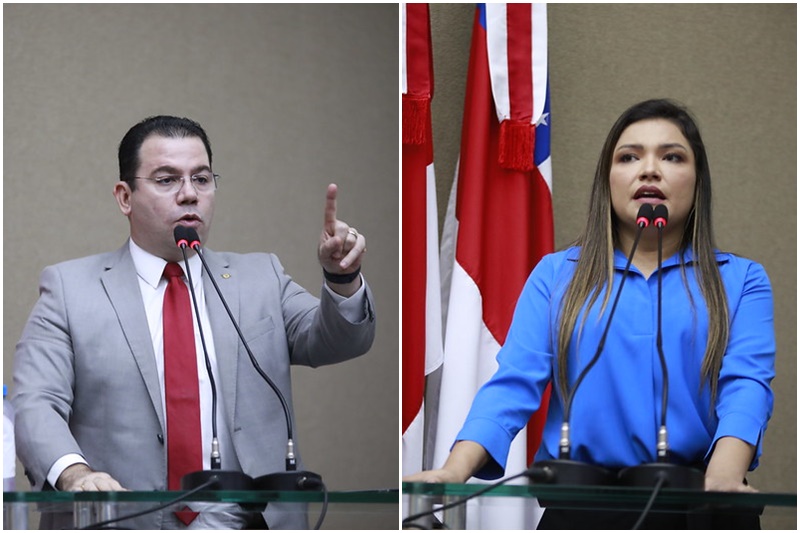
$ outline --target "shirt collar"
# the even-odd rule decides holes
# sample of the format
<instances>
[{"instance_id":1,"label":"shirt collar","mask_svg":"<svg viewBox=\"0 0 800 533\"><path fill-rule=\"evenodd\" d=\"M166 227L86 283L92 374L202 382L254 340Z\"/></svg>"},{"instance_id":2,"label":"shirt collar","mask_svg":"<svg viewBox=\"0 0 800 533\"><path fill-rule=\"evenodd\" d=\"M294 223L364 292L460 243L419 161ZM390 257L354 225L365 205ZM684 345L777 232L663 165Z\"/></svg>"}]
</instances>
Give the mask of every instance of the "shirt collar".
<instances>
[{"instance_id":1,"label":"shirt collar","mask_svg":"<svg viewBox=\"0 0 800 533\"><path fill-rule=\"evenodd\" d=\"M162 278L167 261L146 251L135 243L132 237L129 241L129 248L136 271L139 277L152 287L156 288ZM202 265L199 257L195 254L188 259L194 286L197 287L201 278L202 272ZM185 263L182 260L179 264L185 273Z\"/></svg>"},{"instance_id":2,"label":"shirt collar","mask_svg":"<svg viewBox=\"0 0 800 533\"><path fill-rule=\"evenodd\" d=\"M679 265L681 256L683 257L683 262L688 265L694 262L693 248L691 246L681 252L680 251L667 258L663 259L662 266L665 267ZM627 258L625 254L618 249L614 249L614 263L615 268L624 270L627 263ZM720 264L728 262L729 258L729 254L716 250L715 253L717 263Z\"/></svg>"}]
</instances>

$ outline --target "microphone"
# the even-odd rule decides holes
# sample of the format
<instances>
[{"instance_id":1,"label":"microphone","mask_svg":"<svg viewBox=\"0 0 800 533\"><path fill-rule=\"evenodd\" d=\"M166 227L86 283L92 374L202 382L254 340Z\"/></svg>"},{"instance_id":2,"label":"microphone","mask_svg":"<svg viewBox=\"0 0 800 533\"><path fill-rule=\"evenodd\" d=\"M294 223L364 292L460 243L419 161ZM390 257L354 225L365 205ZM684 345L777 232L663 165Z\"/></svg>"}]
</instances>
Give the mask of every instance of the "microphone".
<instances>
[{"instance_id":1,"label":"microphone","mask_svg":"<svg viewBox=\"0 0 800 533\"><path fill-rule=\"evenodd\" d=\"M246 351L253 366L257 372L271 388L281 403L287 425L287 449L285 463L286 471L260 476L254 480L254 487L259 490L279 490L283 491L317 489L322 486L321 476L315 473L307 471L297 471L296 457L294 451L293 428L288 403L278 387L261 368L252 352L221 291L202 253L200 240L196 231L190 227L185 227L186 233L181 230L181 242L185 241L196 252L238 335ZM177 243L179 238L177 226L175 235Z\"/></svg>"},{"instance_id":2,"label":"microphone","mask_svg":"<svg viewBox=\"0 0 800 533\"><path fill-rule=\"evenodd\" d=\"M646 463L635 467L631 467L621 470L619 475L621 483L626 485L650 487L659 484L673 488L704 489L704 474L697 469L670 464L668 453L669 449L666 423L668 403L669 381L668 370L663 350L662 333L662 270L663 228L667 225L668 217L668 208L663 204L659 204L654 207L653 222L658 231L657 252L658 267L657 274L657 325L656 346L663 378L660 426L657 437L657 463Z\"/></svg>"},{"instance_id":3,"label":"microphone","mask_svg":"<svg viewBox=\"0 0 800 533\"><path fill-rule=\"evenodd\" d=\"M253 486L253 479L242 472L221 470L221 458L217 430L217 392L210 360L207 349L196 296L194 288L186 250L187 246L191 246L195 241L199 244L195 230L182 226L176 226L173 233L177 245L182 251L188 282L201 341L212 397L212 442L210 462L211 471L200 471L187 474L181 479L181 488L185 490L191 490L216 479L217 483L211 486L212 489L223 490L251 490Z\"/></svg>"},{"instance_id":4,"label":"microphone","mask_svg":"<svg viewBox=\"0 0 800 533\"><path fill-rule=\"evenodd\" d=\"M657 283L658 288L657 295L657 331L656 344L662 371L663 378L662 395L662 412L660 429L658 434L657 455L658 461L663 462L667 462L667 454L668 448L666 422L666 416L668 397L669 382L665 356L663 351L662 332L662 273L661 266L662 262L663 238L663 229L666 225L668 218L668 210L664 204L658 204L654 209L654 224L658 230L658 239L657 254L658 260Z\"/></svg>"},{"instance_id":5,"label":"microphone","mask_svg":"<svg viewBox=\"0 0 800 533\"><path fill-rule=\"evenodd\" d=\"M667 207L663 204L657 204L653 209L653 223L659 230L663 230L667 223L668 217L668 211ZM661 243L662 233L663 232L659 231L659 265L660 267L661 249L662 251Z\"/></svg>"},{"instance_id":6,"label":"microphone","mask_svg":"<svg viewBox=\"0 0 800 533\"><path fill-rule=\"evenodd\" d=\"M190 245L188 241L188 228L181 226L177 226L174 230L174 236L177 245L181 248L190 289L194 311L197 319L199 333L212 395L212 448L210 465L212 470L217 470L221 469L221 458L219 452L219 444L217 434L217 422L216 418L217 402L217 391L203 332L196 295L194 289L186 251L186 247Z\"/></svg>"},{"instance_id":7,"label":"microphone","mask_svg":"<svg viewBox=\"0 0 800 533\"><path fill-rule=\"evenodd\" d=\"M593 366L597 363L604 347L613 317L643 230L650 224L654 217L652 204L642 204L636 216L637 229L634 241L604 330L593 357L579 375L573 387L565 401L564 410L564 419L562 425L558 459L537 462L534 466L540 467L550 474L546 479L545 483L572 485L612 485L615 481L615 476L613 472L600 466L570 460L571 445L569 436L570 432L569 422L573 401L578 388Z\"/></svg>"}]
</instances>

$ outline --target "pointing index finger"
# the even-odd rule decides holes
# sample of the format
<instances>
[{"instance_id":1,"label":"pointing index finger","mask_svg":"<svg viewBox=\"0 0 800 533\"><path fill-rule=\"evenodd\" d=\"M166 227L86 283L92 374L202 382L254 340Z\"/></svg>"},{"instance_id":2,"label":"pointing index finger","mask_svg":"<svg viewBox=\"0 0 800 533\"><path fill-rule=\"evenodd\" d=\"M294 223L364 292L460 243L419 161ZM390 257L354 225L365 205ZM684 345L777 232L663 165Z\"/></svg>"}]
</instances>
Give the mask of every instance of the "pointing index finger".
<instances>
[{"instance_id":1,"label":"pointing index finger","mask_svg":"<svg viewBox=\"0 0 800 533\"><path fill-rule=\"evenodd\" d=\"M328 234L333 235L335 230L336 218L336 206L337 188L336 184L330 184L327 189L324 220L324 229Z\"/></svg>"}]
</instances>

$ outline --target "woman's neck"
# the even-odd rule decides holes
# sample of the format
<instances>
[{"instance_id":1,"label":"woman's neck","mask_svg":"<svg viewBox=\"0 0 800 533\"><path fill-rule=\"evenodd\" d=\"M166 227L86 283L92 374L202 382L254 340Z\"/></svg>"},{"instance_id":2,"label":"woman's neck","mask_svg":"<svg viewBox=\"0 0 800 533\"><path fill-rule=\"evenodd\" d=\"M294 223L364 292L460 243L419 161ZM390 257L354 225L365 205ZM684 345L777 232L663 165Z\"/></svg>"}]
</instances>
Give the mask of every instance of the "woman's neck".
<instances>
[{"instance_id":1,"label":"woman's neck","mask_svg":"<svg viewBox=\"0 0 800 533\"><path fill-rule=\"evenodd\" d=\"M635 255L632 262L641 273L648 279L658 268L658 230L651 226L643 231L637 247ZM664 231L662 241L662 261L678 252L681 243L682 237L680 233ZM619 238L619 249L624 253L626 257L629 255L635 239L635 234L621 232Z\"/></svg>"}]
</instances>

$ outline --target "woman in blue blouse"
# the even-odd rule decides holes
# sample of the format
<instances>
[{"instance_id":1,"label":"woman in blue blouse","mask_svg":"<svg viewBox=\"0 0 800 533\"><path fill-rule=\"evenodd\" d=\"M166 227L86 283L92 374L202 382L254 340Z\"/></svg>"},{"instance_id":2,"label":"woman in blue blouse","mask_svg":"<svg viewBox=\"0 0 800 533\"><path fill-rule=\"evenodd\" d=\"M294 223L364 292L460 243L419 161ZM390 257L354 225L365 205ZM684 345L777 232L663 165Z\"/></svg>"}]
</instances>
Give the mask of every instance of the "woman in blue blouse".
<instances>
[{"instance_id":1,"label":"woman in blue blouse","mask_svg":"<svg viewBox=\"0 0 800 533\"><path fill-rule=\"evenodd\" d=\"M662 298L662 337L669 379L668 418L670 462L704 467L706 491L754 491L744 480L747 471L757 467L763 436L773 405L772 382L775 350L772 297L769 281L761 264L715 249L711 218L711 182L705 149L696 124L685 109L667 100L650 100L631 107L617 120L606 140L596 172L586 228L573 247L544 257L525 283L506 342L498 354L499 370L476 395L470 412L443 468L407 477L407 481L463 483L473 476L491 480L502 476L511 441L539 406L546 384L552 380L555 388L536 461L557 458L565 398L597 348L637 232L636 217L642 203L666 205L670 219L663 231ZM576 391L570 413L571 459L615 469L656 461L656 439L660 424L663 376L656 346L657 305L657 230L652 226L643 230L602 354ZM576 514L547 511L539 527L590 527L569 517ZM630 527L629 523L614 521L605 526ZM590 525L605 527L592 517Z\"/></svg>"}]
</instances>

